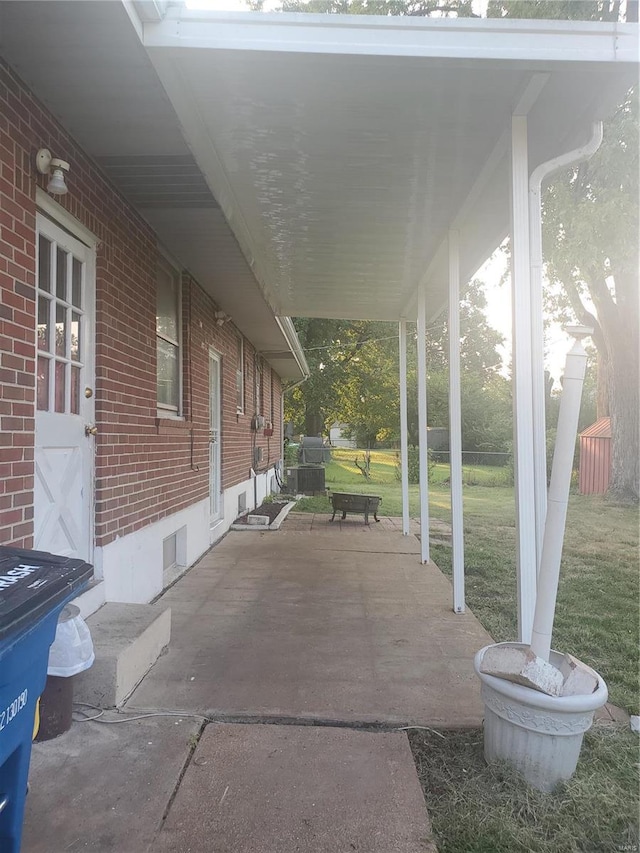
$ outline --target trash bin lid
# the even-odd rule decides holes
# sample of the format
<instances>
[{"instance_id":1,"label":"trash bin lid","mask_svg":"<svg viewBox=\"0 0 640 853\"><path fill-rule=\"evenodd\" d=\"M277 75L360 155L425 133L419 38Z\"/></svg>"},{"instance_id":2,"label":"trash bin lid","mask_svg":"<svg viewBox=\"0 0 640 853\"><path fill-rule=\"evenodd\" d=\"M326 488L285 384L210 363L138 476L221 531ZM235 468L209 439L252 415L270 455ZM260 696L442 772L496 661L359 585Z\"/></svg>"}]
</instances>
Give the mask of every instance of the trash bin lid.
<instances>
[{"instance_id":1,"label":"trash bin lid","mask_svg":"<svg viewBox=\"0 0 640 853\"><path fill-rule=\"evenodd\" d=\"M63 557L40 551L17 549L0 545L0 641L10 635L30 626L90 579L93 573L93 566L80 559Z\"/></svg>"}]
</instances>

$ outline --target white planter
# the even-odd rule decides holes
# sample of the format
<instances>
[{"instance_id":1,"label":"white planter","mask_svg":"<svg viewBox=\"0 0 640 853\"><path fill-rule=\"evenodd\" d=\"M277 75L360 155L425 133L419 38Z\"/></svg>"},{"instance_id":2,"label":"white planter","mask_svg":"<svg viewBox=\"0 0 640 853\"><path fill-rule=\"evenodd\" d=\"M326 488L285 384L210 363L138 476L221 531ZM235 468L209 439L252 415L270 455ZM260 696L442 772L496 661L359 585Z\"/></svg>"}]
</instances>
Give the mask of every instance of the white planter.
<instances>
[{"instance_id":1,"label":"white planter","mask_svg":"<svg viewBox=\"0 0 640 853\"><path fill-rule=\"evenodd\" d=\"M591 726L594 712L607 702L608 692L604 681L598 674L599 686L593 694L581 696L552 697L529 688L480 672L481 661L488 646L477 652L474 661L474 668L482 683L481 693L485 708L484 731L484 754L488 764L502 759L515 767L532 787L545 791L551 791L562 781L569 779L575 772L584 734ZM563 656L552 650L550 661L558 666ZM519 644L509 643L500 645L514 646Z\"/></svg>"}]
</instances>

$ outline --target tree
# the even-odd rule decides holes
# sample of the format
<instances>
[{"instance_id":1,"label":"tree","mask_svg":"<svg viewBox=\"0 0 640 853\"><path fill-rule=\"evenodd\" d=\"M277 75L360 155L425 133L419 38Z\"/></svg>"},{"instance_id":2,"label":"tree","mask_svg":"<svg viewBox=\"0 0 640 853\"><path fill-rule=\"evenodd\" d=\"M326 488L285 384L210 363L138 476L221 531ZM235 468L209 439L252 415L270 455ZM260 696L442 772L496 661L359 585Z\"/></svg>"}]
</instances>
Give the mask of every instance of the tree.
<instances>
[{"instance_id":1,"label":"tree","mask_svg":"<svg viewBox=\"0 0 640 853\"><path fill-rule=\"evenodd\" d=\"M354 323L352 335L358 337L365 325L368 337L366 343L361 343L347 363L344 358L341 362L341 375L337 392L340 420L350 425L353 435L361 447L375 447L378 442L389 442L398 437L398 422L399 400L397 328L395 324L379 322Z\"/></svg>"},{"instance_id":2,"label":"tree","mask_svg":"<svg viewBox=\"0 0 640 853\"><path fill-rule=\"evenodd\" d=\"M505 452L510 441L512 425L510 382L499 372L502 365L498 347L503 341L503 336L488 324L486 316L486 300L483 283L475 278L469 284L460 302L460 336L461 394L463 449L467 451ZM427 362L428 384L428 424L434 427L448 427L449 419L448 381L448 325L446 317L442 317L428 332ZM408 416L410 443L417 444L418 438L417 394L415 376L415 355L411 352L410 369Z\"/></svg>"},{"instance_id":3,"label":"tree","mask_svg":"<svg viewBox=\"0 0 640 853\"><path fill-rule=\"evenodd\" d=\"M310 370L310 378L285 396L285 418L293 424L295 432L313 436L325 433L327 423L332 417L336 407L336 392L339 375L339 365L337 357L341 347L341 339L351 324L347 321L311 318L301 318L294 321Z\"/></svg>"},{"instance_id":4,"label":"tree","mask_svg":"<svg viewBox=\"0 0 640 853\"><path fill-rule=\"evenodd\" d=\"M529 19L585 20L616 21L621 20L623 4L618 0L490 0L487 6L487 17L509 17ZM637 0L627 0L626 9L626 20L637 20L633 15L633 5L637 17Z\"/></svg>"},{"instance_id":5,"label":"tree","mask_svg":"<svg viewBox=\"0 0 640 853\"><path fill-rule=\"evenodd\" d=\"M637 94L632 92L606 127L604 144L589 162L554 179L543 198L545 264L551 282L560 288L560 295L546 300L556 315L564 313L594 327L599 373L598 389L599 413L611 413L613 441L610 493L623 502L638 502L639 486L638 313L638 115ZM486 17L611 21L638 21L639 0L515 0L488 0ZM353 14L473 16L471 4L465 0L442 2L435 0L304 0L284 0L283 11L348 12Z\"/></svg>"},{"instance_id":6,"label":"tree","mask_svg":"<svg viewBox=\"0 0 640 853\"><path fill-rule=\"evenodd\" d=\"M472 0L284 0L279 11L288 12L297 12L339 14L358 14L392 16L420 16L424 17L437 14L441 16L478 17L472 7ZM262 0L259 0L258 8L262 8Z\"/></svg>"},{"instance_id":7,"label":"tree","mask_svg":"<svg viewBox=\"0 0 640 853\"><path fill-rule=\"evenodd\" d=\"M557 317L576 320L594 328L593 340L597 350L597 407L599 416L610 414L612 421L612 466L609 493L619 501L637 503L639 495L639 386L638 173L638 93L633 89L606 126L603 144L591 160L554 178L543 197L543 239L546 270L553 289L547 293L547 307ZM638 1L632 0L561 0L489 0L487 16L615 21L638 21Z\"/></svg>"},{"instance_id":8,"label":"tree","mask_svg":"<svg viewBox=\"0 0 640 853\"><path fill-rule=\"evenodd\" d=\"M374 447L379 442L397 442L399 438L399 361L396 323L301 319L294 321L312 371L312 378L287 396L286 418L293 420L296 430L312 435L326 433L332 421L348 422L360 446ZM497 348L503 338L488 325L485 315L486 302L481 281L472 281L461 303L461 347L463 439L466 450L505 451L510 434L511 408L508 381L497 372L501 362ZM428 410L429 425L446 427L448 423L448 336L446 319L440 319L429 329L427 338ZM415 344L408 347L408 426L410 444L418 444L416 337L409 326L409 337Z\"/></svg>"},{"instance_id":9,"label":"tree","mask_svg":"<svg viewBox=\"0 0 640 853\"><path fill-rule=\"evenodd\" d=\"M565 312L594 329L593 337L598 357L598 416L610 414L612 421L612 465L610 492L617 500L637 503L639 491L639 370L638 189L638 96L632 91L606 127L604 143L590 161L563 174L550 185L544 196L544 252L548 278L562 288L551 294L547 304L557 313Z\"/></svg>"}]
</instances>

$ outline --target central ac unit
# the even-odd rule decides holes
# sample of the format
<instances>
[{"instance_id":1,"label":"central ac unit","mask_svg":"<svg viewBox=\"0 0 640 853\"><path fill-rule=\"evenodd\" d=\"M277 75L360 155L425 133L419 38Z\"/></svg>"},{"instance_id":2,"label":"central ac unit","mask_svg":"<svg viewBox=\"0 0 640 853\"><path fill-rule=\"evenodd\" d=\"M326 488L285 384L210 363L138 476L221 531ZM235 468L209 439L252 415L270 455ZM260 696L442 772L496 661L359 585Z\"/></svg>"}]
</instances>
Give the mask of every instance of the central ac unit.
<instances>
[{"instance_id":1,"label":"central ac unit","mask_svg":"<svg viewBox=\"0 0 640 853\"><path fill-rule=\"evenodd\" d=\"M323 493L325 490L325 469L321 466L297 466L286 469L287 481L287 491L291 494L303 494L312 495L316 493Z\"/></svg>"}]
</instances>

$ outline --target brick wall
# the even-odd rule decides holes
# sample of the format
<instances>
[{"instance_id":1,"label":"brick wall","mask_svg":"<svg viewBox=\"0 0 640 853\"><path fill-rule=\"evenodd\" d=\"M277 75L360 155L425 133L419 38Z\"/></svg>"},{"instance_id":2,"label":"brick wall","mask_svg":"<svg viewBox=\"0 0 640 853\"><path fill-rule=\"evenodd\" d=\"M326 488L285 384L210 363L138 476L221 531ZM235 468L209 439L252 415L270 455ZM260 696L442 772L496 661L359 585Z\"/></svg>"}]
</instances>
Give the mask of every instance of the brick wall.
<instances>
[{"instance_id":1,"label":"brick wall","mask_svg":"<svg viewBox=\"0 0 640 853\"><path fill-rule=\"evenodd\" d=\"M182 283L184 420L179 421L157 418L156 398L155 277L157 250L154 233L111 185L92 162L6 65L0 61L0 420L0 542L32 546L35 406L35 186L45 187L46 178L35 173L35 153L42 146L72 162L68 195L57 198L70 214L96 236L96 426L96 544L103 545L208 496L209 346L221 354L222 367L222 484L224 489L249 477L254 441L264 448L264 467L280 458L280 432L269 439L251 432L255 352L248 341L244 341L245 413L237 415L235 383L237 330L229 323L219 327L212 316L216 306L198 285L187 277ZM264 365L263 399L270 404L271 370ZM279 422L279 380L275 376L276 418Z\"/></svg>"},{"instance_id":2,"label":"brick wall","mask_svg":"<svg viewBox=\"0 0 640 853\"><path fill-rule=\"evenodd\" d=\"M0 440L0 542L12 541L28 548L32 543L35 377L35 210L32 200L30 153L26 136L28 116L20 101L20 87L0 65Z\"/></svg>"}]
</instances>

